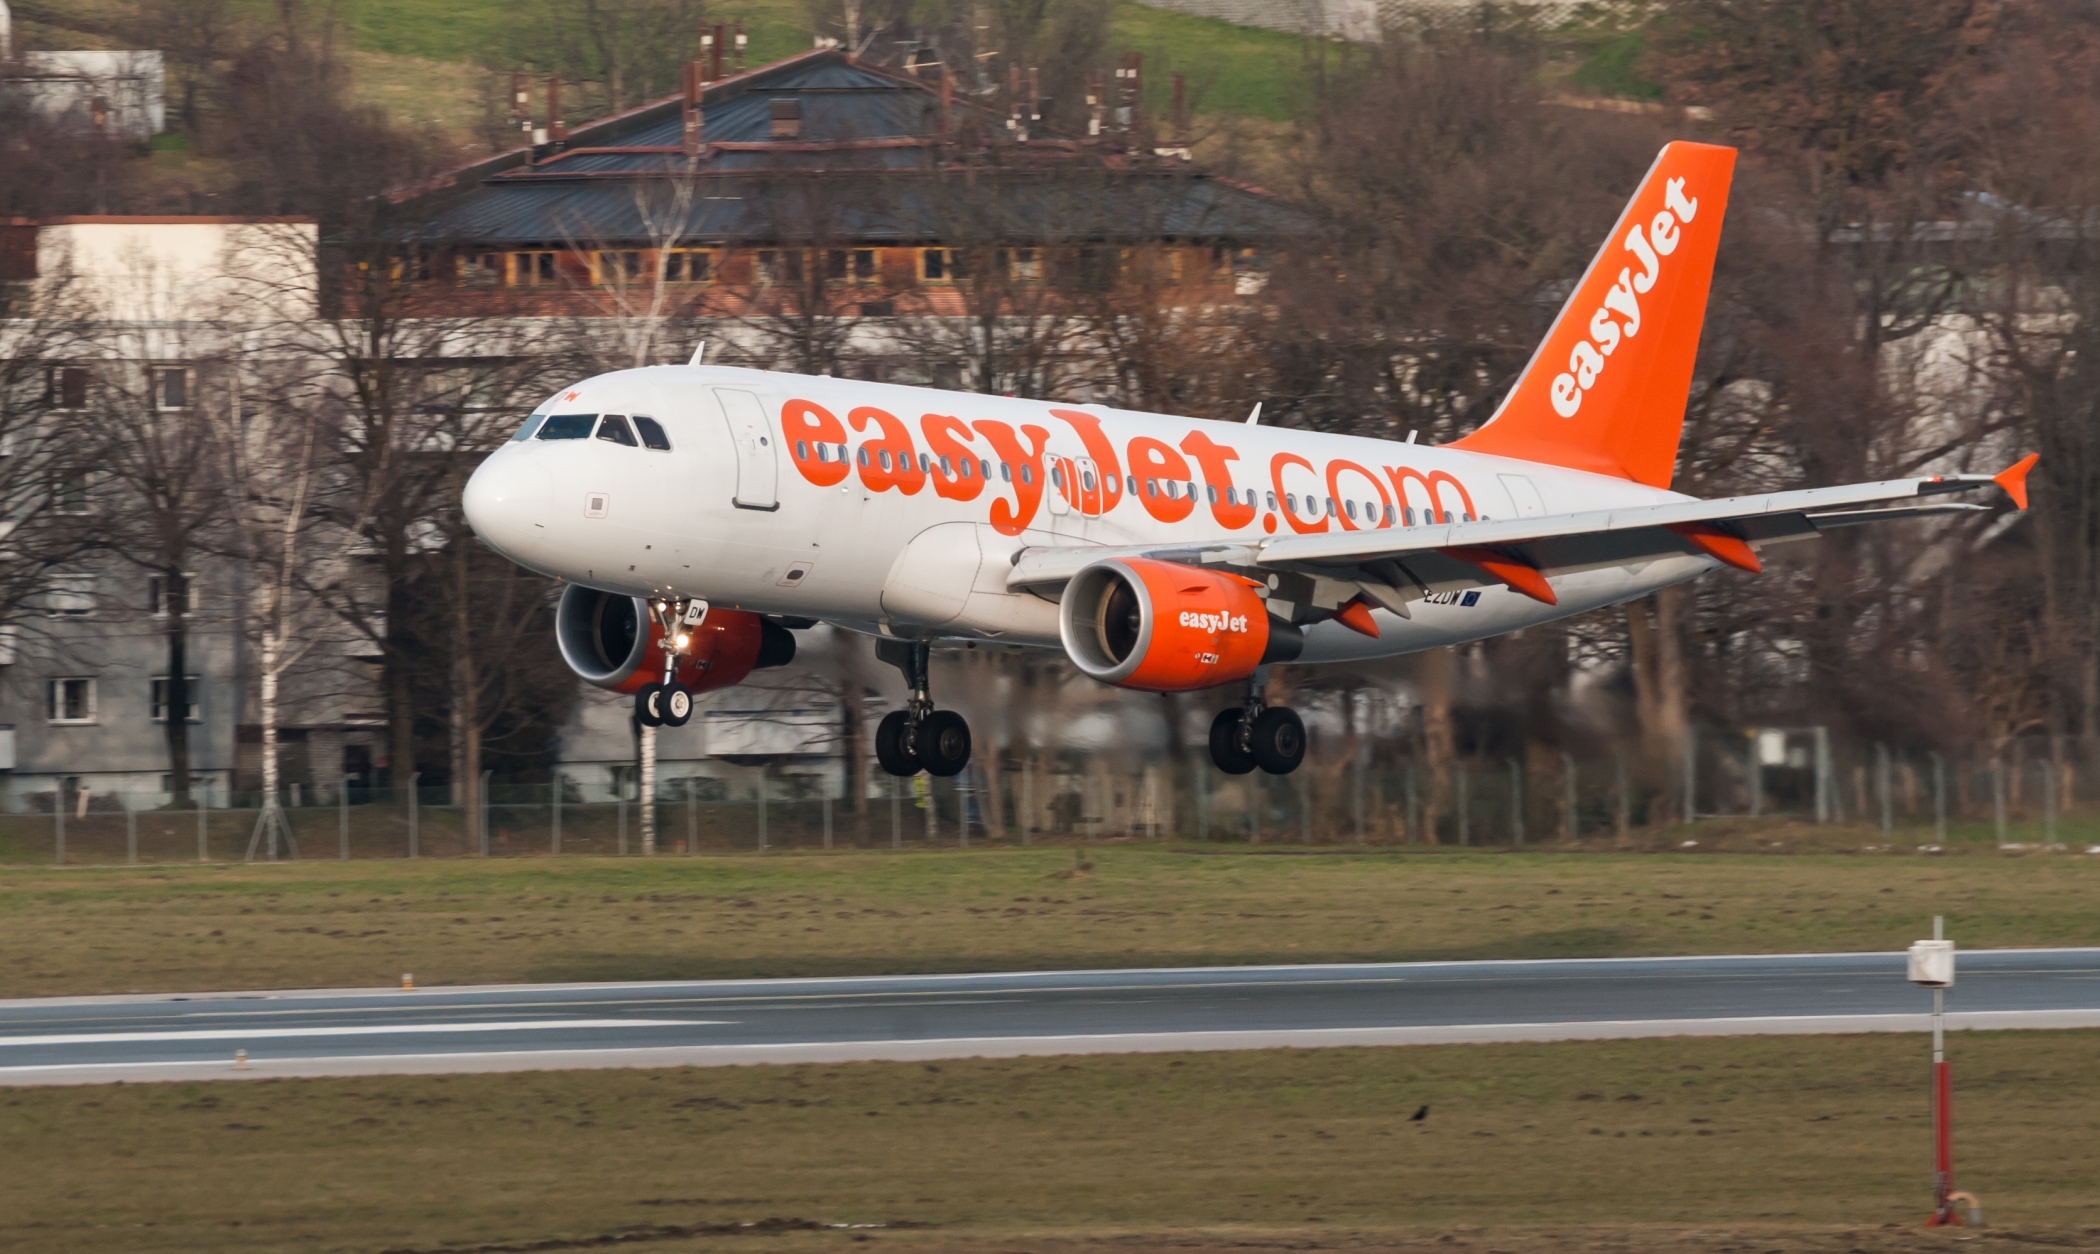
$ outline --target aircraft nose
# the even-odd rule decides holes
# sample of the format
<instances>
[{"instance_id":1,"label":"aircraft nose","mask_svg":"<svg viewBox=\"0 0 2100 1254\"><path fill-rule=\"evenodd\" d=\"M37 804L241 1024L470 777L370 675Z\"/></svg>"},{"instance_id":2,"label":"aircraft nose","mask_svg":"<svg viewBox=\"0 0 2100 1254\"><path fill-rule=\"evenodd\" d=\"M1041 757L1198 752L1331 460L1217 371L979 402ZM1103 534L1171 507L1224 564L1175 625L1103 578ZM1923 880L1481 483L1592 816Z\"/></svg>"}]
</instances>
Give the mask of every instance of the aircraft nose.
<instances>
[{"instance_id":1,"label":"aircraft nose","mask_svg":"<svg viewBox=\"0 0 2100 1254\"><path fill-rule=\"evenodd\" d=\"M525 564L531 564L532 553L549 537L545 525L550 521L553 487L552 474L524 451L508 446L491 455L476 470L464 488L462 506L467 520L476 534L499 551Z\"/></svg>"}]
</instances>

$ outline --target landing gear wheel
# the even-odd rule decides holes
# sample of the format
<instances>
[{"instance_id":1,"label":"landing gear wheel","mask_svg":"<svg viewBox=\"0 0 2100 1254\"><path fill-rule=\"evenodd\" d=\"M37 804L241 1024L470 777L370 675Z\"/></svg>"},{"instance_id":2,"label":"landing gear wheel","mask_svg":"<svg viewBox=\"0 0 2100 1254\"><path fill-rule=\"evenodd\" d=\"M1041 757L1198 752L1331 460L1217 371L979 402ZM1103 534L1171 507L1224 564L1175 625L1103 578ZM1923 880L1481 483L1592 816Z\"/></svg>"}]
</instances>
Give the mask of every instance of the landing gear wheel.
<instances>
[{"instance_id":1,"label":"landing gear wheel","mask_svg":"<svg viewBox=\"0 0 2100 1254\"><path fill-rule=\"evenodd\" d=\"M665 685L650 681L635 692L635 718L644 727L656 727L662 725L661 699Z\"/></svg>"},{"instance_id":2,"label":"landing gear wheel","mask_svg":"<svg viewBox=\"0 0 2100 1254\"><path fill-rule=\"evenodd\" d=\"M929 714L920 722L914 742L919 762L929 774L941 777L956 776L968 766L972 747L971 733L964 718L953 711L938 710Z\"/></svg>"},{"instance_id":3,"label":"landing gear wheel","mask_svg":"<svg viewBox=\"0 0 2100 1254\"><path fill-rule=\"evenodd\" d=\"M1253 771L1257 764L1253 752L1241 748L1240 734L1244 718L1244 711L1238 707L1222 711L1214 720L1209 731L1209 750L1214 763L1222 772L1232 775L1244 775Z\"/></svg>"},{"instance_id":4,"label":"landing gear wheel","mask_svg":"<svg viewBox=\"0 0 2100 1254\"><path fill-rule=\"evenodd\" d=\"M1287 707L1275 706L1264 709L1254 722L1250 739L1253 757L1262 770L1272 774L1289 774L1301 764L1306 750L1306 738L1303 724L1296 712Z\"/></svg>"},{"instance_id":5,"label":"landing gear wheel","mask_svg":"<svg viewBox=\"0 0 2100 1254\"><path fill-rule=\"evenodd\" d=\"M916 775L922 768L917 754L908 744L909 716L906 711L898 710L886 715L879 723L875 733L875 749L879 764L886 773L901 777Z\"/></svg>"},{"instance_id":6,"label":"landing gear wheel","mask_svg":"<svg viewBox=\"0 0 2100 1254\"><path fill-rule=\"evenodd\" d=\"M658 703L663 725L671 727L682 727L690 720L693 707L693 693L681 683L674 682L664 687Z\"/></svg>"}]
</instances>

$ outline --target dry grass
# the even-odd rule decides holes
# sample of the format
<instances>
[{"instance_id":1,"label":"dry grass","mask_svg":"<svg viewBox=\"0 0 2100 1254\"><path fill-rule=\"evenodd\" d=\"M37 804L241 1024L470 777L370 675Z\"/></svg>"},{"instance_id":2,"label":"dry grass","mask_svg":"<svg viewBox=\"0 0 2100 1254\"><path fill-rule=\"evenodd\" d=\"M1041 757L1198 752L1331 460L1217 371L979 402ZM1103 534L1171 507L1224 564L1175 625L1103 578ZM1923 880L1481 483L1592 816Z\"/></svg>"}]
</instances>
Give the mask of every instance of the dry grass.
<instances>
[{"instance_id":1,"label":"dry grass","mask_svg":"<svg viewBox=\"0 0 2100 1254\"><path fill-rule=\"evenodd\" d=\"M893 1225L873 1240L913 1250L1353 1248L1888 1251L1920 1248L1930 1180L1926 1050L1920 1037L1862 1036L1726 1039L638 1071L39 1089L0 1092L0 1248L47 1251L567 1249L614 1242L670 1252L761 1244L728 1225L776 1220ZM2099 1033L2061 1032L1957 1035L1958 1180L1985 1200L1990 1238L2081 1248L2100 1246L2091 1132L2100 1113ZM846 1248L870 1232L785 1230L763 1236L765 1249Z\"/></svg>"},{"instance_id":2,"label":"dry grass","mask_svg":"<svg viewBox=\"0 0 2100 1254\"><path fill-rule=\"evenodd\" d=\"M1125 845L1088 848L1092 869L1075 873L1074 848L637 858L561 858L82 869L0 868L0 997L95 992L388 985L410 971L424 984L1386 960L1898 949L1924 934L1938 912L1964 947L2100 944L2100 859L2077 856L1967 858L1437 852L1286 855Z\"/></svg>"}]
</instances>

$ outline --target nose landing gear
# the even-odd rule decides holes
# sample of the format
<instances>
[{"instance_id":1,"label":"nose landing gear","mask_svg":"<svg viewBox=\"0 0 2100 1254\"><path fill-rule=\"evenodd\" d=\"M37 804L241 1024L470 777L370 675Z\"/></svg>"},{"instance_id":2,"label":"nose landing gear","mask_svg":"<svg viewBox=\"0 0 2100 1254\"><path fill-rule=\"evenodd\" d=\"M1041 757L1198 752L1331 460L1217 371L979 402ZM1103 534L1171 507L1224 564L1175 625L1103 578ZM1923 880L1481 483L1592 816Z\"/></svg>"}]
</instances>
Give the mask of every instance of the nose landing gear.
<instances>
[{"instance_id":1,"label":"nose landing gear","mask_svg":"<svg viewBox=\"0 0 2100 1254\"><path fill-rule=\"evenodd\" d=\"M707 602L697 599L650 601L651 611L661 632L660 640L663 653L663 678L643 685L635 694L635 716L640 725L679 727L689 722L693 707L693 692L674 678L678 661L690 648L693 632L704 619L708 609Z\"/></svg>"},{"instance_id":2,"label":"nose landing gear","mask_svg":"<svg viewBox=\"0 0 2100 1254\"><path fill-rule=\"evenodd\" d=\"M878 656L899 668L912 692L906 708L886 714L875 731L875 748L879 764L889 774L902 777L924 772L945 778L959 774L967 767L972 751L972 737L966 721L955 711L935 709L931 698L928 665L930 649L926 642L878 641Z\"/></svg>"},{"instance_id":3,"label":"nose landing gear","mask_svg":"<svg viewBox=\"0 0 2100 1254\"><path fill-rule=\"evenodd\" d=\"M1244 775L1258 768L1270 774L1290 774L1302 763L1307 743L1303 724L1296 712L1285 706L1268 707L1259 696L1266 676L1259 671L1250 679L1242 706L1222 711L1210 725L1209 746L1214 765L1227 774Z\"/></svg>"}]
</instances>

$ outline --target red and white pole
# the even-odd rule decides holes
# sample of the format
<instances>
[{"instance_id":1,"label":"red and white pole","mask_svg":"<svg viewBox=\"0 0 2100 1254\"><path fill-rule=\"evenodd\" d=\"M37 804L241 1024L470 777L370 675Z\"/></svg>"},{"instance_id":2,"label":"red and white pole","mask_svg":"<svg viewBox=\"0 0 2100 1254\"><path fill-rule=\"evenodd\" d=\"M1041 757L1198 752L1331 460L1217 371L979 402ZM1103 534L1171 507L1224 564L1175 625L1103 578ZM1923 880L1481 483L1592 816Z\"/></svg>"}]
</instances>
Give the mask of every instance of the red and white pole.
<instances>
[{"instance_id":1,"label":"red and white pole","mask_svg":"<svg viewBox=\"0 0 2100 1254\"><path fill-rule=\"evenodd\" d=\"M1916 942L1909 951L1909 980L1932 989L1934 997L1932 1031L1933 1099L1935 1150L1934 1207L1926 1227L1961 1226L1965 1221L1955 1206L1961 1201L1969 1201L1973 1212L1981 1214L1972 1196L1955 1192L1953 1184L1951 1142L1951 1071L1945 1055L1944 1028L1944 990L1954 982L1954 946L1944 939L1943 917L1935 916L1933 940Z\"/></svg>"}]
</instances>

